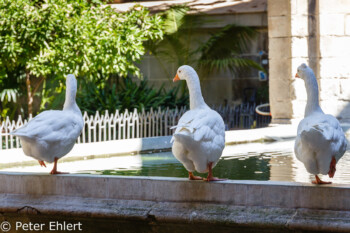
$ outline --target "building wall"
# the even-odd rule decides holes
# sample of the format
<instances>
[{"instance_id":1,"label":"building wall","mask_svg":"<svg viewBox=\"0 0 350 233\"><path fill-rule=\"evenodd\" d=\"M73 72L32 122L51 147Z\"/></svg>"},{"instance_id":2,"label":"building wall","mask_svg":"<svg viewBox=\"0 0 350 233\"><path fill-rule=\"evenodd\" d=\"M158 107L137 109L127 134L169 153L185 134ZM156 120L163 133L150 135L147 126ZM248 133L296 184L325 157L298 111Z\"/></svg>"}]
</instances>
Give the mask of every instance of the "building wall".
<instances>
[{"instance_id":1,"label":"building wall","mask_svg":"<svg viewBox=\"0 0 350 233\"><path fill-rule=\"evenodd\" d=\"M320 86L321 92L320 99L322 108L329 113L334 114L343 121L350 121L350 0L333 0L331 5L329 1L323 0L319 2L319 20L320 24L319 28L320 34L319 42L320 50L320 58L319 73L321 78Z\"/></svg>"},{"instance_id":2,"label":"building wall","mask_svg":"<svg viewBox=\"0 0 350 233\"><path fill-rule=\"evenodd\" d=\"M298 66L302 63L307 63L314 71L319 83L320 90L320 105L326 113L333 114L343 121L350 121L350 68L349 64L350 46L350 0L268 0L268 7L269 56L269 70L270 100L273 122L278 123L283 123L298 122L303 116L306 103L306 92L303 80L296 80L294 77Z\"/></svg>"},{"instance_id":3,"label":"building wall","mask_svg":"<svg viewBox=\"0 0 350 233\"><path fill-rule=\"evenodd\" d=\"M233 74L229 72L215 73L201 76L201 83L202 91L205 101L209 104L231 104L242 101L243 97L243 89L247 87L253 87L258 89L264 86L267 87L268 83L259 81L258 78L258 71L253 69L236 74ZM259 31L259 35L253 43L245 56L259 61L260 57L259 52L262 51L268 52L267 16L266 12L255 12L257 13L219 15L199 16L197 17L207 17L204 21L209 23L204 24L198 30L196 37L202 40L209 38L209 33L216 31L228 24L234 23L240 25L256 27ZM173 84L171 79L175 76L177 68L175 64L164 61L163 60L161 65L153 55L146 55L140 65L141 72L143 73L144 77L148 79L151 84L157 87L163 85L168 89L180 84Z\"/></svg>"}]
</instances>

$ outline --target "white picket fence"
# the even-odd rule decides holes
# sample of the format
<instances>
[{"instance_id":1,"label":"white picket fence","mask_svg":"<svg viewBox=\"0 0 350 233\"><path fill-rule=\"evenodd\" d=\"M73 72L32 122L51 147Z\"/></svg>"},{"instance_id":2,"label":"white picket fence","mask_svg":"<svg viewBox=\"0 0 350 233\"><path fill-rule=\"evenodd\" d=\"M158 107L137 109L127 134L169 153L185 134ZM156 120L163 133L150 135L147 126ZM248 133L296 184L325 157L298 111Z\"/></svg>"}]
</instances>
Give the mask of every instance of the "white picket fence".
<instances>
[{"instance_id":1,"label":"white picket fence","mask_svg":"<svg viewBox=\"0 0 350 233\"><path fill-rule=\"evenodd\" d=\"M83 115L84 125L82 132L76 143L87 143L134 138L140 138L172 135L173 131L169 128L177 124L179 118L186 112L186 107L171 109L160 110L162 109L137 112L136 108L133 112L126 111L124 112L115 111L117 112L109 114L107 110L103 115L98 112L94 115L89 115L85 111ZM227 129L238 128L248 128L254 123L254 119L259 120L256 127L264 126L270 122L268 117L258 118L254 110L256 106L244 105L239 105L232 107L225 106L213 107L223 118ZM25 124L29 121L19 116L18 121L12 121L7 118L0 123L0 150L17 148L21 148L18 137L9 135L9 132Z\"/></svg>"},{"instance_id":2,"label":"white picket fence","mask_svg":"<svg viewBox=\"0 0 350 233\"><path fill-rule=\"evenodd\" d=\"M186 110L186 108L162 110L161 109L155 110L137 112L136 108L133 112L126 111L122 113L117 110L115 111L117 112L109 114L107 110L103 115L98 112L94 115L89 115L85 111L83 115L84 123L84 128L81 135L77 140L77 143L88 143L124 139L148 137L167 136L172 134L171 126L176 125L178 120ZM24 121L20 115L17 121L12 121L7 118L1 123L0 128L0 150L5 149L20 148L19 138L8 134L13 130L20 127L28 122L27 118Z\"/></svg>"}]
</instances>

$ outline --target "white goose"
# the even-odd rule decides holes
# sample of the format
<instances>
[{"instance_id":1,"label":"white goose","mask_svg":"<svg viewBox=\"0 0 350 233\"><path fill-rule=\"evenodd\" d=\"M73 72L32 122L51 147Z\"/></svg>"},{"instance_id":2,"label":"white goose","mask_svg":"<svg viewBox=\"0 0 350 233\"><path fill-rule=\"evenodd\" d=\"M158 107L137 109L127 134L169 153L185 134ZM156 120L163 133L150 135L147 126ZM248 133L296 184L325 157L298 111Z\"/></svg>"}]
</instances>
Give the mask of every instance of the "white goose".
<instances>
[{"instance_id":1,"label":"white goose","mask_svg":"<svg viewBox=\"0 0 350 233\"><path fill-rule=\"evenodd\" d=\"M208 172L207 181L212 181L221 180L212 176L212 170L220 158L225 145L225 129L223 119L217 112L212 110L204 101L201 92L200 84L198 76L195 70L191 66L184 65L179 68L173 81L186 80L189 89L190 97L190 110L185 113L180 119L177 126L173 126L176 130L172 139L173 144L172 151L174 155L184 166L189 171L189 180L202 180L202 178L193 175L194 170L195 171L202 173Z\"/></svg>"},{"instance_id":2,"label":"white goose","mask_svg":"<svg viewBox=\"0 0 350 233\"><path fill-rule=\"evenodd\" d=\"M51 163L54 162L54 166L50 174L57 174L62 173L57 171L57 161L68 153L73 147L82 130L84 124L81 112L75 100L77 89L77 81L74 76L71 74L67 76L66 83L66 97L63 110L51 110L42 112L31 120L24 126L13 131L10 134L17 136L20 138L23 150L25 154L38 160L40 165L46 167L44 161Z\"/></svg>"},{"instance_id":3,"label":"white goose","mask_svg":"<svg viewBox=\"0 0 350 233\"><path fill-rule=\"evenodd\" d=\"M317 174L328 174L331 179L334 175L336 170L336 164L345 152L347 145L347 141L343 131L337 119L331 115L325 114L322 110L319 105L318 86L316 78L311 68L309 68L306 64L302 64L298 68L296 76L302 78L305 83L307 94L307 102L304 119L299 123L297 133L294 150L297 158L302 162L303 162L308 172L315 175L316 180L311 182L315 184L329 184L332 182L325 182L320 179Z\"/></svg>"}]
</instances>

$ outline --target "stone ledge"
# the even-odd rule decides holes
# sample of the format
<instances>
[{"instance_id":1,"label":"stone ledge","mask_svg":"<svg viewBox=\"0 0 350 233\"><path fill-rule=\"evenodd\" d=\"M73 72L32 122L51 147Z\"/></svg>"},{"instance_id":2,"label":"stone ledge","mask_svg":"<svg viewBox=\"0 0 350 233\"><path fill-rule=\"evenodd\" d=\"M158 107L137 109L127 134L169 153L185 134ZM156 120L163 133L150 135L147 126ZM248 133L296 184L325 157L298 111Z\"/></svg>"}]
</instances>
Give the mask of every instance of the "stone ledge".
<instances>
[{"instance_id":1,"label":"stone ledge","mask_svg":"<svg viewBox=\"0 0 350 233\"><path fill-rule=\"evenodd\" d=\"M0 194L17 194L39 196L48 196L46 195L71 197L128 200L153 201L162 202L211 203L227 205L256 206L286 208L299 208L350 211L350 189L349 185L329 185L319 186L310 184L289 182L254 181L229 180L218 182L190 181L184 178L154 177L99 176L93 175L58 175L15 173L3 173L0 173Z\"/></svg>"},{"instance_id":2,"label":"stone ledge","mask_svg":"<svg viewBox=\"0 0 350 233\"><path fill-rule=\"evenodd\" d=\"M83 232L101 232L101 228L106 232L201 232L235 231L242 232L290 232L300 231L335 232L350 232L349 220L350 212L346 211L332 211L318 210L259 207L249 207L195 202L191 203L176 203L132 200L123 200L49 196L12 195L0 194L0 221L8 221L13 227L16 221L38 223L46 223L53 221L81 222Z\"/></svg>"}]
</instances>

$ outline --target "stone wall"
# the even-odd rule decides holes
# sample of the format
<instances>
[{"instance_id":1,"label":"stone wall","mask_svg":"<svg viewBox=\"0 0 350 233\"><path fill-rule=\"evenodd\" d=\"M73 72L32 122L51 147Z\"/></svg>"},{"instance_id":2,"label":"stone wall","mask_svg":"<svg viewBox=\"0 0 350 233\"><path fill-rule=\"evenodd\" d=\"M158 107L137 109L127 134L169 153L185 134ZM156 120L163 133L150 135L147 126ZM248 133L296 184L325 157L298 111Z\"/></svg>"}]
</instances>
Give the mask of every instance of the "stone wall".
<instances>
[{"instance_id":1,"label":"stone wall","mask_svg":"<svg viewBox=\"0 0 350 233\"><path fill-rule=\"evenodd\" d=\"M268 7L269 54L270 64L270 100L273 122L278 123L286 123L297 122L303 117L306 101L306 93L303 80L295 80L294 76L299 65L304 62L308 64L314 71L318 80L320 88L320 102L321 106L326 113L333 114L343 121L350 121L350 58L350 0L335 0L331 1L323 0L268 0Z\"/></svg>"},{"instance_id":2,"label":"stone wall","mask_svg":"<svg viewBox=\"0 0 350 233\"><path fill-rule=\"evenodd\" d=\"M320 61L319 72L321 79L320 85L321 93L320 97L322 109L330 113L336 115L344 121L350 121L350 0L333 0L331 5L329 1L323 0L319 2L320 38Z\"/></svg>"}]
</instances>

